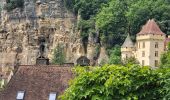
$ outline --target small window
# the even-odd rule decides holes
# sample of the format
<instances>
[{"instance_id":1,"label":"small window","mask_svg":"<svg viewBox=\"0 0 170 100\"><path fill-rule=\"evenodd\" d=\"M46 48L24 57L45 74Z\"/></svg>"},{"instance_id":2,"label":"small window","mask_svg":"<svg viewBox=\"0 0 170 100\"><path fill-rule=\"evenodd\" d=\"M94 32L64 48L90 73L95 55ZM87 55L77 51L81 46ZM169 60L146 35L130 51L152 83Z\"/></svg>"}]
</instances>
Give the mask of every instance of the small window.
<instances>
[{"instance_id":1,"label":"small window","mask_svg":"<svg viewBox=\"0 0 170 100\"><path fill-rule=\"evenodd\" d=\"M145 51L142 51L142 57L145 57Z\"/></svg>"},{"instance_id":2,"label":"small window","mask_svg":"<svg viewBox=\"0 0 170 100\"><path fill-rule=\"evenodd\" d=\"M143 42L143 48L145 48L145 42Z\"/></svg>"},{"instance_id":3,"label":"small window","mask_svg":"<svg viewBox=\"0 0 170 100\"><path fill-rule=\"evenodd\" d=\"M158 57L158 51L155 51L155 57Z\"/></svg>"},{"instance_id":4,"label":"small window","mask_svg":"<svg viewBox=\"0 0 170 100\"><path fill-rule=\"evenodd\" d=\"M54 92L53 92L49 94L49 100L56 100L57 94Z\"/></svg>"},{"instance_id":5,"label":"small window","mask_svg":"<svg viewBox=\"0 0 170 100\"><path fill-rule=\"evenodd\" d=\"M126 54L126 60L128 58L128 54Z\"/></svg>"},{"instance_id":6,"label":"small window","mask_svg":"<svg viewBox=\"0 0 170 100\"><path fill-rule=\"evenodd\" d=\"M158 48L158 42L155 42L155 48Z\"/></svg>"},{"instance_id":7,"label":"small window","mask_svg":"<svg viewBox=\"0 0 170 100\"><path fill-rule=\"evenodd\" d=\"M25 91L18 91L17 95L16 100L24 100Z\"/></svg>"},{"instance_id":8,"label":"small window","mask_svg":"<svg viewBox=\"0 0 170 100\"><path fill-rule=\"evenodd\" d=\"M140 50L140 43L138 43L138 47Z\"/></svg>"},{"instance_id":9,"label":"small window","mask_svg":"<svg viewBox=\"0 0 170 100\"><path fill-rule=\"evenodd\" d=\"M155 60L155 67L158 67L159 63L158 64L158 60Z\"/></svg>"},{"instance_id":10,"label":"small window","mask_svg":"<svg viewBox=\"0 0 170 100\"><path fill-rule=\"evenodd\" d=\"M0 46L0 52L2 52L2 46Z\"/></svg>"},{"instance_id":11,"label":"small window","mask_svg":"<svg viewBox=\"0 0 170 100\"><path fill-rule=\"evenodd\" d=\"M145 61L143 59L142 61L142 66L146 65L145 64Z\"/></svg>"}]
</instances>

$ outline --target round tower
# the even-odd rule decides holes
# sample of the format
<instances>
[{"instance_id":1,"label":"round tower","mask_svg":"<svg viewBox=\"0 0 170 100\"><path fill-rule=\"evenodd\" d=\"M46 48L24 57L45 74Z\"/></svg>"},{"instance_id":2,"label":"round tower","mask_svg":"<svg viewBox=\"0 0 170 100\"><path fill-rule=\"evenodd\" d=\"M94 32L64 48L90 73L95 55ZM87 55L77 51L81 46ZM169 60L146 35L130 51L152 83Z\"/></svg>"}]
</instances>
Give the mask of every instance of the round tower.
<instances>
[{"instance_id":1,"label":"round tower","mask_svg":"<svg viewBox=\"0 0 170 100\"><path fill-rule=\"evenodd\" d=\"M125 41L121 47L121 56L122 60L125 60L126 59L134 56L133 52L135 48L134 49L134 44L131 39L129 33L127 37L125 40Z\"/></svg>"}]
</instances>

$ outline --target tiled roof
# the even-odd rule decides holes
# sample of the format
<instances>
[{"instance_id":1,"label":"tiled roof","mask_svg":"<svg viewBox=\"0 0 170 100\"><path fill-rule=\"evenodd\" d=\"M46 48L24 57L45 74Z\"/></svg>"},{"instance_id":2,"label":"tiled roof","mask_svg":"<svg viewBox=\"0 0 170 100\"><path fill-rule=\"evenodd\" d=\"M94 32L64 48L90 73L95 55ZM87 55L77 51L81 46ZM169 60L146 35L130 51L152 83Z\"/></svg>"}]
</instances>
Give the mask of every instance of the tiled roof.
<instances>
[{"instance_id":1,"label":"tiled roof","mask_svg":"<svg viewBox=\"0 0 170 100\"><path fill-rule=\"evenodd\" d=\"M0 100L16 100L17 92L20 91L25 91L25 96L24 100L48 100L48 99L50 92L56 92L59 94L63 93L63 92L68 86L68 82L73 76L72 72L71 71L71 67L65 67L47 66L20 66L17 71L12 78L6 87L4 91L0 92Z\"/></svg>"},{"instance_id":2,"label":"tiled roof","mask_svg":"<svg viewBox=\"0 0 170 100\"><path fill-rule=\"evenodd\" d=\"M123 48L128 47L134 47L134 45L129 35L128 35L124 42L122 46Z\"/></svg>"},{"instance_id":3,"label":"tiled roof","mask_svg":"<svg viewBox=\"0 0 170 100\"><path fill-rule=\"evenodd\" d=\"M145 34L152 34L161 35L165 35L160 29L156 22L155 23L154 19L150 20L142 27L142 29L138 34L138 35Z\"/></svg>"}]
</instances>

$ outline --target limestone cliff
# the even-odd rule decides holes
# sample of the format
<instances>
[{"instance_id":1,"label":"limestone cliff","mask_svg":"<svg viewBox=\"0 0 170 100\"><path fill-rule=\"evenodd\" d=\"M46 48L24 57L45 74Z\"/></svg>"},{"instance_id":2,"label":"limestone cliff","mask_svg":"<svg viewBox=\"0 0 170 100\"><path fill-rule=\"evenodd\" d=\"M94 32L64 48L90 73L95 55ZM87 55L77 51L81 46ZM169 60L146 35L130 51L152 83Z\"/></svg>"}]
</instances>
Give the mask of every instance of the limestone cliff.
<instances>
[{"instance_id":1,"label":"limestone cliff","mask_svg":"<svg viewBox=\"0 0 170 100\"><path fill-rule=\"evenodd\" d=\"M0 66L3 67L12 67L18 64L25 65L31 65L35 64L36 59L40 54L39 49L39 45L40 41L46 42L45 43L46 48L44 56L49 58L51 59L52 57L54 48L59 44L61 44L64 46L64 50L66 55L66 62L70 63L71 62L75 63L77 59L78 58L83 55L85 55L84 51L85 51L81 41L81 39L79 35L80 32L76 29L77 21L77 17L66 9L62 0L25 0L24 3L24 8L20 9L21 8L17 8L9 12L3 9L1 12L0 29ZM90 42L87 48L87 55L89 59L93 59L94 58L92 54L95 52L95 44ZM6 4L5 0L1 0L0 3L2 7ZM93 39L88 39L91 40Z\"/></svg>"}]
</instances>

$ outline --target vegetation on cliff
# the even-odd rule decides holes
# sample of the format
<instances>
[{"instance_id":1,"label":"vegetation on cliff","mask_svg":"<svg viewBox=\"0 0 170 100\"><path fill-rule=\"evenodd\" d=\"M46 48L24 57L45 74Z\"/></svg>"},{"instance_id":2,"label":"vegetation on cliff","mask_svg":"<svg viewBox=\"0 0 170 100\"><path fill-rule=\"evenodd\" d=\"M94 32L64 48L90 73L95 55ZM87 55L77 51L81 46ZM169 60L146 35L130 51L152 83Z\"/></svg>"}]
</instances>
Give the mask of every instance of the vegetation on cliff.
<instances>
[{"instance_id":1,"label":"vegetation on cliff","mask_svg":"<svg viewBox=\"0 0 170 100\"><path fill-rule=\"evenodd\" d=\"M127 33L129 33L133 36L138 33L142 26L148 19L152 18L156 19L159 23L162 29L165 33L170 34L170 29L168 28L170 25L170 20L169 22L170 17L169 12L170 14L170 8L169 6L170 2L167 0L127 0L125 1L115 0L72 0L72 2L71 3L70 0L64 0L66 5L70 7L68 8L73 11L75 14L79 14L81 17L80 23L91 22L90 24L83 24L81 28L83 34L84 31L87 35L82 35L87 37L89 33L94 31L90 31L92 30L99 30L102 41L107 44L111 47L115 45L116 44L121 44L126 36Z\"/></svg>"},{"instance_id":2,"label":"vegetation on cliff","mask_svg":"<svg viewBox=\"0 0 170 100\"><path fill-rule=\"evenodd\" d=\"M83 39L87 39L88 35L91 33L98 35L99 32L100 41L108 50L106 51L114 50L114 46L117 44L121 45L124 41L127 35L127 33L129 33L134 41L135 41L135 36L140 30L142 26L148 20L154 18L158 23L164 33L169 34L170 34L170 13L170 1L168 0L71 0L73 1L68 0L64 0L67 7L76 14L80 16L79 25L79 30L81 30L81 35Z\"/></svg>"},{"instance_id":3,"label":"vegetation on cliff","mask_svg":"<svg viewBox=\"0 0 170 100\"><path fill-rule=\"evenodd\" d=\"M11 11L16 8L22 8L24 5L24 0L7 0L7 5L6 3L5 8L7 11Z\"/></svg>"},{"instance_id":4,"label":"vegetation on cliff","mask_svg":"<svg viewBox=\"0 0 170 100\"><path fill-rule=\"evenodd\" d=\"M138 65L130 65L126 66L116 65L104 65L106 66L98 67L78 67L74 69L76 73L76 77L71 82L70 86L61 97L62 99L63 100L111 100L123 100L121 99L130 100L160 100L169 98L170 90L169 86L170 86L169 78L170 74L170 72L169 74L170 69L157 69L153 70L148 67L142 67Z\"/></svg>"},{"instance_id":5,"label":"vegetation on cliff","mask_svg":"<svg viewBox=\"0 0 170 100\"><path fill-rule=\"evenodd\" d=\"M52 62L54 64L61 64L65 63L65 55L63 46L60 44L59 46L58 44L54 50L54 52Z\"/></svg>"}]
</instances>

